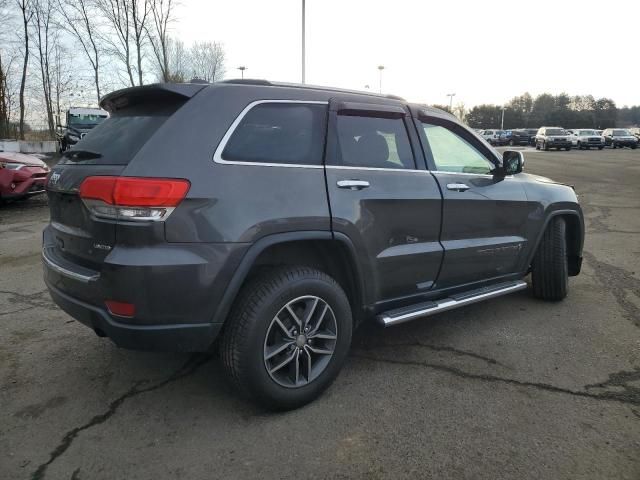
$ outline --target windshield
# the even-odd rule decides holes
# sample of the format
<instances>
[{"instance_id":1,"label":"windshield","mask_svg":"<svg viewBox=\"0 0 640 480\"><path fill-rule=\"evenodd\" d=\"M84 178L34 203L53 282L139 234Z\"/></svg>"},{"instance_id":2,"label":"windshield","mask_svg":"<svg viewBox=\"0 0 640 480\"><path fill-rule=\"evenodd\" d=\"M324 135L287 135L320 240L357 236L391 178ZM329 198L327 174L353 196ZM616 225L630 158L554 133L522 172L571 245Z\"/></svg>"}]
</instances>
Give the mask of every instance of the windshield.
<instances>
[{"instance_id":1,"label":"windshield","mask_svg":"<svg viewBox=\"0 0 640 480\"><path fill-rule=\"evenodd\" d=\"M617 130L613 130L613 135L616 136L630 136L630 132L628 130L620 129L615 129Z\"/></svg>"},{"instance_id":2,"label":"windshield","mask_svg":"<svg viewBox=\"0 0 640 480\"><path fill-rule=\"evenodd\" d=\"M580 136L597 135L596 131L594 130L580 130L579 133Z\"/></svg>"},{"instance_id":3,"label":"windshield","mask_svg":"<svg viewBox=\"0 0 640 480\"><path fill-rule=\"evenodd\" d=\"M546 129L546 135L551 136L564 135L566 134L564 130L562 129L556 128Z\"/></svg>"},{"instance_id":4,"label":"windshield","mask_svg":"<svg viewBox=\"0 0 640 480\"><path fill-rule=\"evenodd\" d=\"M108 117L104 115L90 114L73 114L69 113L69 126L94 126L99 124Z\"/></svg>"}]
</instances>

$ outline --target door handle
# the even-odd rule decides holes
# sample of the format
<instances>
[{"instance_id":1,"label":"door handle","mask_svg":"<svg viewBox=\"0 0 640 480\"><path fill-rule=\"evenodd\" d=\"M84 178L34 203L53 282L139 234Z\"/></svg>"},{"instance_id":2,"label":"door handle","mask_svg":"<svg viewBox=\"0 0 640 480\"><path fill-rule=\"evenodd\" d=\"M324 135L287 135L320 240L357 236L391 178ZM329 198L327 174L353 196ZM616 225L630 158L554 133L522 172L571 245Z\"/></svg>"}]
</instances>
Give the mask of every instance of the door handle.
<instances>
[{"instance_id":1,"label":"door handle","mask_svg":"<svg viewBox=\"0 0 640 480\"><path fill-rule=\"evenodd\" d=\"M448 184L447 185L447 189L450 190L454 191L463 192L471 188L467 185L463 183L450 183Z\"/></svg>"},{"instance_id":2,"label":"door handle","mask_svg":"<svg viewBox=\"0 0 640 480\"><path fill-rule=\"evenodd\" d=\"M338 180L337 183L338 188L354 190L359 190L370 187L370 183L368 181L358 180Z\"/></svg>"}]
</instances>

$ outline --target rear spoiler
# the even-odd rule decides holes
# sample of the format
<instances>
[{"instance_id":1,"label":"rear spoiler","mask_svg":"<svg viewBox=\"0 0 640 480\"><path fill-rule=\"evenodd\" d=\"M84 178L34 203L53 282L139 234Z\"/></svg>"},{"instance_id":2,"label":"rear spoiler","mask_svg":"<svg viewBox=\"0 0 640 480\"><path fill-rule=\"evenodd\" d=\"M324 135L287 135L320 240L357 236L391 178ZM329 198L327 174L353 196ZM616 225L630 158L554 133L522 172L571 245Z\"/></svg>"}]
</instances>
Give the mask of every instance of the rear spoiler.
<instances>
[{"instance_id":1,"label":"rear spoiler","mask_svg":"<svg viewBox=\"0 0 640 480\"><path fill-rule=\"evenodd\" d=\"M142 100L181 99L188 99L194 96L201 90L207 86L207 84L184 83L182 84L160 83L122 89L110 93L104 96L100 101L100 107L111 113L126 107L134 105Z\"/></svg>"}]
</instances>

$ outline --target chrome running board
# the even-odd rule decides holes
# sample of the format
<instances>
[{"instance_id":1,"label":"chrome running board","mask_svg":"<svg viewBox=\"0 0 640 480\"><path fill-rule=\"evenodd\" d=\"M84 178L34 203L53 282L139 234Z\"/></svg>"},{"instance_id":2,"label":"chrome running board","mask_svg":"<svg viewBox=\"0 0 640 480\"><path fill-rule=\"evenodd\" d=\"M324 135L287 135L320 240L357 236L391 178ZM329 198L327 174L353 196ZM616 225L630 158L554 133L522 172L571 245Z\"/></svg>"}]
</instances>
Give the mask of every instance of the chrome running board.
<instances>
[{"instance_id":1,"label":"chrome running board","mask_svg":"<svg viewBox=\"0 0 640 480\"><path fill-rule=\"evenodd\" d=\"M431 315L489 299L500 296L527 288L527 283L521 280L516 281L507 282L453 295L443 299L426 302L410 306L381 313L376 317L379 323L386 327L406 322L414 319Z\"/></svg>"}]
</instances>

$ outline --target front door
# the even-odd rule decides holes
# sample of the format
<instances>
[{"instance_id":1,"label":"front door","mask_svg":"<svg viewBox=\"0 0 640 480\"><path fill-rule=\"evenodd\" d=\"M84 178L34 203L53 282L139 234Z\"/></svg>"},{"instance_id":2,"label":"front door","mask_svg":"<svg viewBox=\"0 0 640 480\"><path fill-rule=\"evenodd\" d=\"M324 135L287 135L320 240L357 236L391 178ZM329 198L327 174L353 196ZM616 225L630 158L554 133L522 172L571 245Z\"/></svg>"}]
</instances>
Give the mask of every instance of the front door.
<instances>
[{"instance_id":1,"label":"front door","mask_svg":"<svg viewBox=\"0 0 640 480\"><path fill-rule=\"evenodd\" d=\"M445 288L499 278L517 272L519 260L526 249L526 226L528 214L528 206L525 191L517 175L505 178L491 174L499 160L492 151L470 132L458 124L441 118L420 118L418 124L428 163L443 193L443 214L441 240L445 252L442 268L435 288Z\"/></svg>"},{"instance_id":2,"label":"front door","mask_svg":"<svg viewBox=\"0 0 640 480\"><path fill-rule=\"evenodd\" d=\"M411 133L408 112L402 106L376 105L333 101L330 105L329 134L326 157L326 178L334 232L348 235L359 254L361 270L365 273L366 303L380 305L391 300L408 300L431 289L437 276L442 261L442 248L438 240L441 217L441 196L435 179L425 168L415 129ZM418 169L414 153L419 155Z\"/></svg>"}]
</instances>

